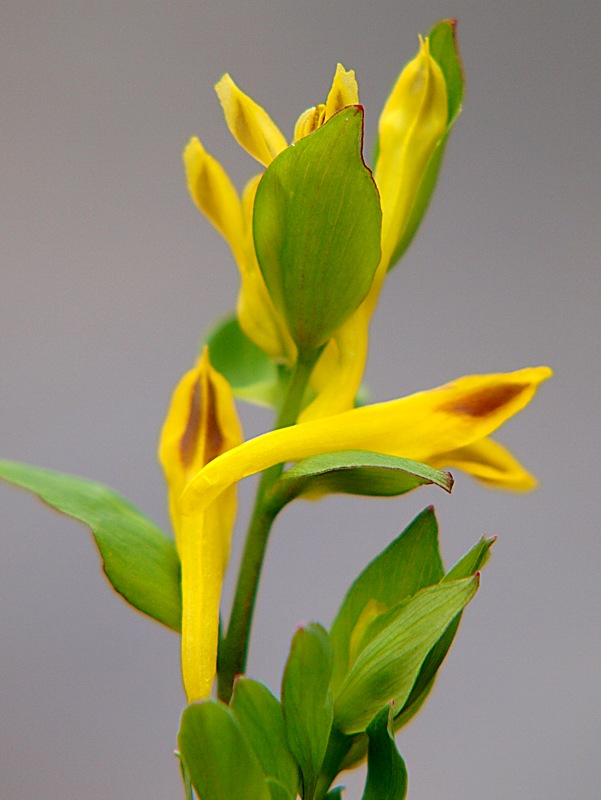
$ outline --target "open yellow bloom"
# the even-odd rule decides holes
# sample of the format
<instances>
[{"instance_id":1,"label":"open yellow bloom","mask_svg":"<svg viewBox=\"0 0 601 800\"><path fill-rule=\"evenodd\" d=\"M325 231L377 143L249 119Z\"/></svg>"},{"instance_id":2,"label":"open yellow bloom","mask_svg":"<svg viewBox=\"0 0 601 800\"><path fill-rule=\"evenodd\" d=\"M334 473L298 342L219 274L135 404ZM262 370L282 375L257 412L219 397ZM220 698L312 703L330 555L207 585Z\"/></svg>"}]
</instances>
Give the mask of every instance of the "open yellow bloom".
<instances>
[{"instance_id":1,"label":"open yellow bloom","mask_svg":"<svg viewBox=\"0 0 601 800\"><path fill-rule=\"evenodd\" d=\"M552 374L548 367L535 367L508 373L467 376L448 384L399 399L354 409L332 416L279 429L247 441L210 462L194 477L185 490L181 503L184 515L195 515L212 503L239 480L279 463L294 462L315 455L345 450L366 450L413 459L436 467L458 466L490 485L517 490L526 490L535 486L535 479L502 447L488 438L491 433L530 402L539 384Z\"/></svg>"},{"instance_id":2,"label":"open yellow bloom","mask_svg":"<svg viewBox=\"0 0 601 800\"><path fill-rule=\"evenodd\" d=\"M333 336L314 372L312 386L317 396L300 418L306 421L351 409L362 378L367 354L369 322L387 271L393 262L411 213L421 178L432 154L447 132L448 115L446 83L441 68L431 56L427 39L421 39L418 55L401 73L383 110L379 124L379 154L374 176L380 195L383 217L381 249L382 258L371 288L364 302ZM204 149L197 139L191 139L184 154L189 190L196 204L228 241L239 267L242 282L238 303L238 316L241 327L252 340L273 358L289 365L294 363L297 354L284 321L276 310L267 290L256 258L252 236L252 205L260 175L249 182L241 200L223 168ZM230 131L239 144L265 168L287 147L286 138L264 109L238 88L229 75L225 75L215 87ZM309 109L300 116L295 127L295 140L311 133L343 107L360 103L355 73L339 64L326 102Z\"/></svg>"},{"instance_id":3,"label":"open yellow bloom","mask_svg":"<svg viewBox=\"0 0 601 800\"><path fill-rule=\"evenodd\" d=\"M218 633L219 607L223 577L229 554L231 536L236 510L236 489L233 483L211 503L192 515L183 515L181 505L182 492L190 480L211 461L239 445L243 438L229 384L210 364L208 350L205 350L195 367L184 375L175 389L160 438L159 456L168 484L170 512L181 564L182 600L182 669L184 685L189 702L209 696L215 674Z\"/></svg>"}]
</instances>

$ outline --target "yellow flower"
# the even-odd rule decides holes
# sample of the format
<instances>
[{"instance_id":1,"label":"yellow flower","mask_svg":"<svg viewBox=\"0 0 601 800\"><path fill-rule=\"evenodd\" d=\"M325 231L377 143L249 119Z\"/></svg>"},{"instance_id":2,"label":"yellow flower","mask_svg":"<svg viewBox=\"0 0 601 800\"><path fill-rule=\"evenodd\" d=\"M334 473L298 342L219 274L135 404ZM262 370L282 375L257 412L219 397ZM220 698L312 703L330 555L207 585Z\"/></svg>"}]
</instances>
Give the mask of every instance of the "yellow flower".
<instances>
[{"instance_id":1,"label":"yellow flower","mask_svg":"<svg viewBox=\"0 0 601 800\"><path fill-rule=\"evenodd\" d=\"M182 598L182 671L184 685L189 702L209 696L215 674L218 633L219 607L223 577L229 554L231 536L236 510L235 484L228 487L211 503L191 515L182 515L181 494L190 480L209 463L240 444L243 439L229 384L210 364L208 350L206 349L194 368L184 375L175 389L160 438L159 455L168 486L170 512L181 564Z\"/></svg>"},{"instance_id":2,"label":"yellow flower","mask_svg":"<svg viewBox=\"0 0 601 800\"><path fill-rule=\"evenodd\" d=\"M535 367L508 373L467 376L448 384L399 399L354 409L332 416L279 429L247 441L210 462L189 483L182 498L183 515L194 515L212 503L239 480L277 464L298 461L311 456L345 450L365 450L412 459L437 467L458 466L490 485L517 490L529 490L535 485L535 479L502 447L488 438L491 433L530 402L539 384L552 374L548 367Z\"/></svg>"},{"instance_id":3,"label":"yellow flower","mask_svg":"<svg viewBox=\"0 0 601 800\"><path fill-rule=\"evenodd\" d=\"M448 120L446 83L441 68L431 56L427 39L421 39L418 55L401 73L383 110L379 124L379 154L374 176L380 195L383 217L380 265L368 295L363 303L333 336L314 372L312 386L317 396L301 416L304 421L351 409L362 378L367 353L368 327L386 272L392 263L413 207L420 181L430 157L446 133ZM253 178L246 187L241 200L221 165L204 150L198 139L192 139L183 153L189 188L193 200L229 243L240 270L241 286L238 303L238 318L243 331L271 357L290 366L296 359L295 348L281 316L276 310L268 293L256 258L252 236L252 206L260 175ZM287 147L286 138L264 109L239 89L228 74L215 85L227 124L236 141L262 165L266 166ZM303 112L295 126L295 141L312 132L343 107L360 103L355 72L338 65L326 102Z\"/></svg>"}]
</instances>

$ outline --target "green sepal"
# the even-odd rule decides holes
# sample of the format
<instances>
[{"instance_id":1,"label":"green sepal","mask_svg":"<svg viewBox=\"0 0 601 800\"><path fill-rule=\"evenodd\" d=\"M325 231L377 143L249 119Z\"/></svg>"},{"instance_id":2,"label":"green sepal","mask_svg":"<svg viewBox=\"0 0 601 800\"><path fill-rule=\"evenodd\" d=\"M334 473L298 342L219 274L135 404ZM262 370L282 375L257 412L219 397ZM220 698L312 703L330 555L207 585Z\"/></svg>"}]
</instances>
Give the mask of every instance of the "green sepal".
<instances>
[{"instance_id":1,"label":"green sepal","mask_svg":"<svg viewBox=\"0 0 601 800\"><path fill-rule=\"evenodd\" d=\"M85 524L91 529L102 558L104 571L116 591L135 608L178 632L181 627L181 606L180 565L174 542L169 538L150 520L112 489L93 481L15 462L0 460L0 478L31 492L56 510Z\"/></svg>"},{"instance_id":2,"label":"green sepal","mask_svg":"<svg viewBox=\"0 0 601 800\"><path fill-rule=\"evenodd\" d=\"M256 800L271 800L271 793L257 757L232 710L220 701L210 699L187 706L182 715L178 740L179 751L188 771L197 794L203 800Z\"/></svg>"},{"instance_id":3,"label":"green sepal","mask_svg":"<svg viewBox=\"0 0 601 800\"><path fill-rule=\"evenodd\" d=\"M393 704L380 711L369 724L366 731L369 742L367 759L368 769L366 785L362 800L405 800L407 792L407 770L403 759L397 749L392 726L393 714Z\"/></svg>"},{"instance_id":4,"label":"green sepal","mask_svg":"<svg viewBox=\"0 0 601 800\"><path fill-rule=\"evenodd\" d=\"M433 27L429 34L430 54L440 67L445 78L447 91L448 117L446 132L432 153L421 179L410 214L402 235L395 249L389 265L389 269L395 266L409 247L427 210L436 184L448 138L455 122L461 111L464 93L463 73L455 38L456 21L452 20L443 20Z\"/></svg>"},{"instance_id":5,"label":"green sepal","mask_svg":"<svg viewBox=\"0 0 601 800\"><path fill-rule=\"evenodd\" d=\"M218 322L204 338L203 344L208 344L212 366L228 380L236 397L261 406L279 408L283 397L283 383L280 379L280 372L277 366L264 351L248 338L241 328L236 316L232 315Z\"/></svg>"},{"instance_id":6,"label":"green sepal","mask_svg":"<svg viewBox=\"0 0 601 800\"><path fill-rule=\"evenodd\" d=\"M323 454L304 459L282 474L272 490L275 502L283 505L300 496L316 497L331 493L343 493L368 496L399 496L420 486L435 484L450 493L454 480L449 473L412 460L363 450L353 450Z\"/></svg>"},{"instance_id":7,"label":"green sepal","mask_svg":"<svg viewBox=\"0 0 601 800\"><path fill-rule=\"evenodd\" d=\"M365 610L370 604L376 608L391 609L421 589L438 583L445 576L439 549L437 521L433 507L428 507L416 517L404 531L379 555L368 565L353 583L346 596L331 627L330 636L334 660L332 683L334 693L339 689L350 667L350 641L361 616L365 621Z\"/></svg>"},{"instance_id":8,"label":"green sepal","mask_svg":"<svg viewBox=\"0 0 601 800\"><path fill-rule=\"evenodd\" d=\"M388 613L388 624L361 651L343 683L335 700L335 724L345 733L352 733L364 730L371 720L387 703L394 701L397 706L402 707L409 695L425 658L457 614L464 608L477 591L480 580L476 577L445 583L423 589Z\"/></svg>"},{"instance_id":9,"label":"green sepal","mask_svg":"<svg viewBox=\"0 0 601 800\"><path fill-rule=\"evenodd\" d=\"M286 743L286 728L281 704L264 684L248 678L241 677L236 680L230 705L240 725L251 743L266 776L279 782L290 796L296 797L299 783L299 771L298 766Z\"/></svg>"},{"instance_id":10,"label":"green sepal","mask_svg":"<svg viewBox=\"0 0 601 800\"><path fill-rule=\"evenodd\" d=\"M336 787L329 791L325 796L324 800L343 800L343 796L342 793L345 787Z\"/></svg>"},{"instance_id":11,"label":"green sepal","mask_svg":"<svg viewBox=\"0 0 601 800\"><path fill-rule=\"evenodd\" d=\"M359 106L348 106L337 113L324 125L287 148L269 165L258 186L253 213L253 232L258 262L269 292L275 305L287 322L288 328L301 353L314 353L328 341L332 335L360 304L370 288L380 257L381 213L378 193L373 178L362 157L363 109Z\"/></svg>"},{"instance_id":12,"label":"green sepal","mask_svg":"<svg viewBox=\"0 0 601 800\"><path fill-rule=\"evenodd\" d=\"M333 706L330 685L332 666L332 655L327 633L320 624L310 624L298 629L293 638L282 681L282 703L289 747L300 767L303 790L303 800L312 800L326 750L333 720Z\"/></svg>"}]
</instances>

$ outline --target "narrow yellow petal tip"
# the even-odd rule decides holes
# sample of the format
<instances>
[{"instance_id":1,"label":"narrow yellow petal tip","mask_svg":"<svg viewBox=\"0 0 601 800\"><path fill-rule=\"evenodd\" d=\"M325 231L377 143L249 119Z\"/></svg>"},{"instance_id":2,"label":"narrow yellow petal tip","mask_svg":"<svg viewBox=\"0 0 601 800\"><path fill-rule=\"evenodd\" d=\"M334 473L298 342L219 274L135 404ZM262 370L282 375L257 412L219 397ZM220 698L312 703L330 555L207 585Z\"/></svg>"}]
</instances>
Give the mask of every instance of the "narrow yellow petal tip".
<instances>
[{"instance_id":1,"label":"narrow yellow petal tip","mask_svg":"<svg viewBox=\"0 0 601 800\"><path fill-rule=\"evenodd\" d=\"M228 128L240 146L263 165L268 166L275 157L287 147L286 139L264 109L238 88L230 75L226 73L215 85L215 89L223 109Z\"/></svg>"}]
</instances>

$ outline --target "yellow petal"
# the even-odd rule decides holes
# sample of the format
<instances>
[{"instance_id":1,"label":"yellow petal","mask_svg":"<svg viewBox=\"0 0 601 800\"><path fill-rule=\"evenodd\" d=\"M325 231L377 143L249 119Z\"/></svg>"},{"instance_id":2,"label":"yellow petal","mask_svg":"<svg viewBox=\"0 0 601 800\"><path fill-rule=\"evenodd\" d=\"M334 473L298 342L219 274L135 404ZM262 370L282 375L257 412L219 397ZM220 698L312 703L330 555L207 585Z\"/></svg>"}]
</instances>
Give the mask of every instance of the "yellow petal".
<instances>
[{"instance_id":1,"label":"yellow petal","mask_svg":"<svg viewBox=\"0 0 601 800\"><path fill-rule=\"evenodd\" d=\"M243 258L244 244L244 232L241 202L238 193L223 168L216 159L209 155L197 138L192 138L184 150L183 158L188 188L193 200L202 213L206 216L228 242L238 263Z\"/></svg>"},{"instance_id":2,"label":"yellow petal","mask_svg":"<svg viewBox=\"0 0 601 800\"><path fill-rule=\"evenodd\" d=\"M459 468L468 473L480 481L490 486L517 491L529 491L536 487L537 481L515 458L510 452L496 441L486 438L462 448L442 454L432 461L432 465L439 467Z\"/></svg>"},{"instance_id":3,"label":"yellow petal","mask_svg":"<svg viewBox=\"0 0 601 800\"><path fill-rule=\"evenodd\" d=\"M446 83L441 68L430 55L428 39L420 40L420 49L416 58L406 66L400 75L385 105L379 121L379 153L374 175L380 194L383 215L382 232L382 262L387 268L407 223L420 181L432 153L446 131L448 114Z\"/></svg>"},{"instance_id":4,"label":"yellow petal","mask_svg":"<svg viewBox=\"0 0 601 800\"><path fill-rule=\"evenodd\" d=\"M224 529L231 531L236 508L235 487L229 487L204 511L193 517L184 517L180 535L180 556L182 567L182 627L181 650L182 678L189 703L208 697L216 674L220 599L225 568Z\"/></svg>"},{"instance_id":5,"label":"yellow petal","mask_svg":"<svg viewBox=\"0 0 601 800\"><path fill-rule=\"evenodd\" d=\"M187 516L182 515L181 494L191 477L214 459L240 444L242 434L229 384L210 364L207 348L193 369L186 373L176 387L161 434L159 456L168 484L170 509L181 566L182 598L182 675L189 702L208 696L215 675L218 631L219 605L223 577L227 562L236 508L235 486L230 486L209 506Z\"/></svg>"},{"instance_id":6,"label":"yellow petal","mask_svg":"<svg viewBox=\"0 0 601 800\"><path fill-rule=\"evenodd\" d=\"M252 214L255 195L261 176L259 175L249 181L244 191L242 204L245 228L247 232L244 258L241 264L241 274L242 282L238 298L237 313L240 326L247 336L271 357L281 363L292 364L296 361L296 349L283 319L276 309L267 290L256 256L252 234Z\"/></svg>"},{"instance_id":7,"label":"yellow petal","mask_svg":"<svg viewBox=\"0 0 601 800\"><path fill-rule=\"evenodd\" d=\"M237 142L252 156L264 166L268 166L277 155L287 147L286 139L264 109L238 88L228 73L216 84L215 88L223 109L227 125Z\"/></svg>"},{"instance_id":8,"label":"yellow petal","mask_svg":"<svg viewBox=\"0 0 601 800\"><path fill-rule=\"evenodd\" d=\"M170 504L173 525L177 538L181 520L180 498L184 488L191 478L209 462L240 443L243 437L236 411L231 388L225 378L211 366L207 347L195 366L184 375L176 387L161 434L159 446L159 459L164 471L169 490Z\"/></svg>"},{"instance_id":9,"label":"yellow petal","mask_svg":"<svg viewBox=\"0 0 601 800\"><path fill-rule=\"evenodd\" d=\"M247 476L257 473L275 464L300 460L313 455L351 449L364 449L430 463L440 455L464 447L484 438L531 401L539 384L552 375L548 367L524 368L516 372L462 377L452 383L396 400L355 409L337 415L295 425L268 433L246 442L207 465L188 485L182 498L183 513L191 513L206 506L227 487Z\"/></svg>"},{"instance_id":10,"label":"yellow petal","mask_svg":"<svg viewBox=\"0 0 601 800\"><path fill-rule=\"evenodd\" d=\"M319 104L318 106L312 107L303 112L299 117L295 125L294 132L294 140L295 142L319 128L325 122L325 104Z\"/></svg>"},{"instance_id":11,"label":"yellow petal","mask_svg":"<svg viewBox=\"0 0 601 800\"><path fill-rule=\"evenodd\" d=\"M338 111L346 106L353 105L357 105L359 101L358 87L354 70L346 70L342 64L338 63L332 85L326 101L325 112L325 122Z\"/></svg>"},{"instance_id":12,"label":"yellow petal","mask_svg":"<svg viewBox=\"0 0 601 800\"><path fill-rule=\"evenodd\" d=\"M316 393L315 399L304 409L299 418L299 422L306 422L340 413L353 408L355 404L355 399L360 386L367 357L369 316L368 306L364 302L356 311L336 332L324 351L312 375L311 386Z\"/></svg>"}]
</instances>

